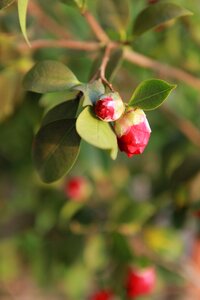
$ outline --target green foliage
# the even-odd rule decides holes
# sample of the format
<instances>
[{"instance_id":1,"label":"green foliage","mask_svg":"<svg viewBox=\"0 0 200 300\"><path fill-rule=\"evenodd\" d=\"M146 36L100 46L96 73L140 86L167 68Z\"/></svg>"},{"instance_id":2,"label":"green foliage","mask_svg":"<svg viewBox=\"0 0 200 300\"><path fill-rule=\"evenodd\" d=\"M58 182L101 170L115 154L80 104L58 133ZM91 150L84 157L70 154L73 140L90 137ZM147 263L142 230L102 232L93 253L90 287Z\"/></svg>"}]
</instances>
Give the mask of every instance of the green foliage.
<instances>
[{"instance_id":1,"label":"green foliage","mask_svg":"<svg viewBox=\"0 0 200 300\"><path fill-rule=\"evenodd\" d=\"M7 7L16 1L14 0L0 0L0 9L6 8Z\"/></svg>"},{"instance_id":2,"label":"green foliage","mask_svg":"<svg viewBox=\"0 0 200 300\"><path fill-rule=\"evenodd\" d=\"M117 140L115 135L109 124L100 120L95 117L91 107L86 107L79 116L76 123L76 128L78 133L81 137L83 139L87 142L98 148L106 150L112 150L112 158L114 159L116 158L117 150Z\"/></svg>"},{"instance_id":3,"label":"green foliage","mask_svg":"<svg viewBox=\"0 0 200 300\"><path fill-rule=\"evenodd\" d=\"M138 36L144 33L149 30L161 25L164 23L174 19L193 14L188 10L183 7L173 3L161 2L158 3L150 6L144 9L137 17L134 24L133 30L133 34L134 36Z\"/></svg>"},{"instance_id":4,"label":"green foliage","mask_svg":"<svg viewBox=\"0 0 200 300\"><path fill-rule=\"evenodd\" d=\"M75 127L76 119L63 119L50 123L41 128L37 134L34 142L33 153L34 162L41 177L45 182L51 182L57 180L71 169L75 162L79 153L80 138L76 132Z\"/></svg>"},{"instance_id":5,"label":"green foliage","mask_svg":"<svg viewBox=\"0 0 200 300\"><path fill-rule=\"evenodd\" d=\"M58 91L66 90L71 88L79 84L81 84L80 83L76 77L72 72L70 69L69 69L63 64L59 62L53 61L44 61L36 64L26 75L24 79L24 85L25 89L39 93L53 92Z\"/></svg>"},{"instance_id":6,"label":"green foliage","mask_svg":"<svg viewBox=\"0 0 200 300\"><path fill-rule=\"evenodd\" d=\"M19 19L21 30L26 41L29 46L30 46L30 43L27 36L26 27L26 17L28 4L29 0L19 0L17 1L18 5L18 13Z\"/></svg>"},{"instance_id":7,"label":"green foliage","mask_svg":"<svg viewBox=\"0 0 200 300\"><path fill-rule=\"evenodd\" d=\"M136 88L129 102L130 107L131 106L140 108L144 110L151 110L156 108L161 105L170 93L176 86L174 85L169 84L166 82L162 80L153 79L149 79L144 81Z\"/></svg>"}]
</instances>

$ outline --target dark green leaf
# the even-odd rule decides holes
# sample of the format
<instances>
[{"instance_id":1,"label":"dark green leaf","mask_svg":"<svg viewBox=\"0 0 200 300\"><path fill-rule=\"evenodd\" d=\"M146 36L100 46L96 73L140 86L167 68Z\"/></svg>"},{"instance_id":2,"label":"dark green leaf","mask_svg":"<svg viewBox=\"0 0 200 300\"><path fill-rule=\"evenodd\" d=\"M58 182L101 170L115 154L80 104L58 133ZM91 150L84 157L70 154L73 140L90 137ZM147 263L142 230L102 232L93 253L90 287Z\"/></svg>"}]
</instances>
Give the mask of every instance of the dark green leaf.
<instances>
[{"instance_id":1,"label":"dark green leaf","mask_svg":"<svg viewBox=\"0 0 200 300\"><path fill-rule=\"evenodd\" d=\"M110 1L105 0L103 1L99 1L98 9L98 13L102 24L109 29L112 28L122 34L122 38L124 36L125 30L128 24L129 20L130 13L129 0L108 0Z\"/></svg>"},{"instance_id":2,"label":"dark green leaf","mask_svg":"<svg viewBox=\"0 0 200 300\"><path fill-rule=\"evenodd\" d=\"M77 131L81 137L82 138L87 142L99 148L107 150L112 150L112 158L115 159L116 157L118 147L117 146L117 140L115 135L109 124L96 118L93 113L92 111L92 107L86 107L79 116L76 123L76 127Z\"/></svg>"},{"instance_id":3,"label":"dark green leaf","mask_svg":"<svg viewBox=\"0 0 200 300\"><path fill-rule=\"evenodd\" d=\"M173 19L175 19L183 16L192 15L192 13L188 10L176 4L172 3L162 2L158 3L150 6L144 9L138 16L134 24L133 31L133 35L134 35L138 36L151 29L161 25L162 24Z\"/></svg>"},{"instance_id":4,"label":"dark green leaf","mask_svg":"<svg viewBox=\"0 0 200 300\"><path fill-rule=\"evenodd\" d=\"M48 124L40 129L36 136L34 143L33 150L33 158L37 169L40 175L44 182L52 182L59 179L61 177L71 169L75 162L79 153L80 142L80 138L77 133L75 127L76 119L64 119L66 120L61 120Z\"/></svg>"},{"instance_id":5,"label":"dark green leaf","mask_svg":"<svg viewBox=\"0 0 200 300\"><path fill-rule=\"evenodd\" d=\"M91 83L81 85L76 87L76 89L83 92L84 96L83 106L91 105L97 101L105 92L105 90L104 85L100 82L102 81L97 80Z\"/></svg>"},{"instance_id":6,"label":"dark green leaf","mask_svg":"<svg viewBox=\"0 0 200 300\"><path fill-rule=\"evenodd\" d=\"M18 5L18 13L19 19L21 30L26 41L29 46L30 46L30 44L27 36L26 27L26 18L28 3L29 0L19 0L17 1Z\"/></svg>"},{"instance_id":7,"label":"dark green leaf","mask_svg":"<svg viewBox=\"0 0 200 300\"><path fill-rule=\"evenodd\" d=\"M40 93L42 93L60 91L64 90L69 89L80 83L76 77L69 68L68 68L63 64L59 62L55 61L48 60L46 61L40 62L35 65L26 75L24 79L24 85L25 89Z\"/></svg>"},{"instance_id":8,"label":"dark green leaf","mask_svg":"<svg viewBox=\"0 0 200 300\"><path fill-rule=\"evenodd\" d=\"M58 105L57 105L47 112L42 122L42 126L44 126L50 123L52 123L56 121L67 119L74 119L76 116L77 111L79 104L79 103L78 99L72 99L74 100L69 100Z\"/></svg>"},{"instance_id":9,"label":"dark green leaf","mask_svg":"<svg viewBox=\"0 0 200 300\"><path fill-rule=\"evenodd\" d=\"M149 79L144 81L137 87L132 96L129 102L129 106L137 107L142 109L145 110L152 110L156 108L161 105L166 98L170 93L176 86L168 83L162 80L153 79Z\"/></svg>"},{"instance_id":10,"label":"dark green leaf","mask_svg":"<svg viewBox=\"0 0 200 300\"><path fill-rule=\"evenodd\" d=\"M16 1L14 0L0 0L0 9L5 8L12 4L12 3Z\"/></svg>"}]
</instances>

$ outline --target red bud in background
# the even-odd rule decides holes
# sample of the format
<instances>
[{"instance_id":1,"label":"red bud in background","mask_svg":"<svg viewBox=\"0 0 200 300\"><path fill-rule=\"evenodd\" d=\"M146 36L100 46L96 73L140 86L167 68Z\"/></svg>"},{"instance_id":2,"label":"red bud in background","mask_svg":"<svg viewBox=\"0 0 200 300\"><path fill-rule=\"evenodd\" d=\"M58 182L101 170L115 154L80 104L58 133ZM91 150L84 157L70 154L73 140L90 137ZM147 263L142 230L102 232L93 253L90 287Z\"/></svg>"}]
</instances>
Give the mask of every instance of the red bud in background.
<instances>
[{"instance_id":1,"label":"red bud in background","mask_svg":"<svg viewBox=\"0 0 200 300\"><path fill-rule=\"evenodd\" d=\"M156 281L156 273L154 268L152 267L148 267L150 268L140 269L141 270L135 269L129 269L127 278L126 285L127 294L129 298L134 298L151 294L155 287Z\"/></svg>"},{"instance_id":2,"label":"red bud in background","mask_svg":"<svg viewBox=\"0 0 200 300\"><path fill-rule=\"evenodd\" d=\"M120 118L123 113L125 109L124 103L123 103L122 99L118 95L110 93L110 94L102 96L96 103L95 106L95 113L98 118L102 120L107 122L111 122L116 120Z\"/></svg>"},{"instance_id":3,"label":"red bud in background","mask_svg":"<svg viewBox=\"0 0 200 300\"><path fill-rule=\"evenodd\" d=\"M101 290L99 291L98 291L91 296L90 299L91 300L113 300L113 293L111 291L105 290Z\"/></svg>"},{"instance_id":4,"label":"red bud in background","mask_svg":"<svg viewBox=\"0 0 200 300\"><path fill-rule=\"evenodd\" d=\"M151 130L147 119L145 114L142 109L137 109L129 108L121 118L115 122L114 128L117 136L118 144L120 150L125 152L126 153L128 157L130 157L137 154L141 154L144 150L148 143L150 136Z\"/></svg>"},{"instance_id":5,"label":"red bud in background","mask_svg":"<svg viewBox=\"0 0 200 300\"><path fill-rule=\"evenodd\" d=\"M77 201L83 201L87 199L91 194L92 189L90 184L86 178L80 176L76 176L69 179L66 183L64 189L66 196L71 199Z\"/></svg>"}]
</instances>

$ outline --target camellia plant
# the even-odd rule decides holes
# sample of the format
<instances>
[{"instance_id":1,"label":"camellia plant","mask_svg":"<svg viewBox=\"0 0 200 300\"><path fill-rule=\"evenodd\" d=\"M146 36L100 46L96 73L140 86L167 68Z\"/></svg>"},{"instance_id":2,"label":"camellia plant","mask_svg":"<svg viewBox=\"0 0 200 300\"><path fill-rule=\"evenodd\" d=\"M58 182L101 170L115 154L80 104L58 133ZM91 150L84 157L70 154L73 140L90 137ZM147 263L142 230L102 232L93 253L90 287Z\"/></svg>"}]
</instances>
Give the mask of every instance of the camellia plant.
<instances>
[{"instance_id":1,"label":"camellia plant","mask_svg":"<svg viewBox=\"0 0 200 300\"><path fill-rule=\"evenodd\" d=\"M17 98L16 91L20 90L26 100L16 105L1 128L0 159L1 168L6 170L6 176L1 176L0 196L3 200L1 204L5 212L5 225L0 233L1 237L18 232L16 251L8 251L14 242L0 250L3 263L0 274L7 276L7 270L16 270L14 276L18 277L20 262L24 272L25 262L40 282L48 288L54 285L60 297L72 300L113 300L148 299L169 298L172 292L179 293L183 278L187 277L180 267L184 232L179 231L188 214L199 220L199 202L196 207L190 198L196 199L194 193L198 182L194 184L191 179L200 171L200 160L198 155L188 155L193 149L185 144L184 137L171 127L172 122L196 146L200 146L198 130L188 122L184 122L175 111L178 100L187 102L182 109L187 113L187 108L195 109L186 99L193 101L192 92L185 91L181 81L199 89L199 79L177 67L171 67L156 60L174 61L181 64L186 53L190 53L183 67L193 72L199 71L196 66L197 50L193 52L193 43L181 52L184 43L176 37L190 30L188 18L190 11L170 0L51 0L47 1L37 0L0 0L0 8L4 19L1 28L6 29L0 36L0 43L6 41L0 51L2 55L0 88L9 91L8 95ZM23 35L19 32L21 39L12 35L12 15L7 20L3 13L10 4L17 4L20 25ZM171 97L171 110L163 102ZM164 113L171 122L166 122L159 114ZM33 163L41 179L40 181L35 174ZM175 21L182 17L181 22L174 27ZM13 84L19 79L20 89ZM171 46L174 39L177 43L175 49ZM3 92L2 99L10 106ZM170 27L175 28L175 32L170 33ZM193 121L198 122L198 112ZM20 253L20 257L15 264L15 259ZM26 26L26 15L30 16ZM180 84L174 92L178 80ZM12 259L4 259L8 254ZM14 268L8 264L13 262ZM144 56L145 50L149 56ZM11 221L6 218L11 216Z\"/></svg>"},{"instance_id":2,"label":"camellia plant","mask_svg":"<svg viewBox=\"0 0 200 300\"><path fill-rule=\"evenodd\" d=\"M112 159L116 159L118 150L123 151L130 157L143 152L148 143L151 131L144 111L154 110L161 105L175 87L175 85L159 79L148 79L140 83L133 93L130 99L121 99L120 92L111 85L113 73L123 59L124 53L128 44L134 43L135 39L147 31L158 27L171 20L191 14L188 10L174 3L166 2L154 3L150 1L148 6L139 14L134 22L131 35L127 35L127 21L125 16L129 14L129 1L127 0L121 6L117 0L112 2L118 11L118 16L122 24L120 33L119 40L111 40L96 21L87 8L87 1L81 0L62 0L64 4L69 5L80 11L96 34L101 43L102 55L94 65L92 75L87 83L80 82L76 75L66 66L61 62L50 60L38 62L27 74L24 79L24 86L26 90L41 94L57 92L69 93L73 94L72 98L55 106L45 115L40 128L35 138L33 146L33 158L37 169L43 181L49 183L57 180L71 170L78 157L82 139L94 146L109 152ZM26 32L26 13L28 1L18 0L18 9L21 28L26 40L30 45ZM6 1L7 6L13 1ZM108 21L105 14L104 22Z\"/></svg>"}]
</instances>

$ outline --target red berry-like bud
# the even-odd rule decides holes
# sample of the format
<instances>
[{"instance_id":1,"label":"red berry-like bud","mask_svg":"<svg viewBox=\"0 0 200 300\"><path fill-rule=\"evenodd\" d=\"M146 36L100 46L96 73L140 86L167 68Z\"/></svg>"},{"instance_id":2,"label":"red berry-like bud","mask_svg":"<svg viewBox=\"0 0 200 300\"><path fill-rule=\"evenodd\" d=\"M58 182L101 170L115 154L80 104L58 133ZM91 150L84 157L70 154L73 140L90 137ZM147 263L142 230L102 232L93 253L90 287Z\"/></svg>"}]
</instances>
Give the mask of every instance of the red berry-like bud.
<instances>
[{"instance_id":1,"label":"red berry-like bud","mask_svg":"<svg viewBox=\"0 0 200 300\"><path fill-rule=\"evenodd\" d=\"M116 120L120 118L123 113L125 109L124 103L123 102L119 95L115 93L111 93L101 97L96 103L95 106L95 113L98 118L102 120L107 122L111 122Z\"/></svg>"},{"instance_id":2,"label":"red berry-like bud","mask_svg":"<svg viewBox=\"0 0 200 300\"><path fill-rule=\"evenodd\" d=\"M156 281L156 273L154 268L153 267L149 267L149 268L139 270L137 269L129 269L126 285L127 294L129 298L134 298L151 294L155 287Z\"/></svg>"},{"instance_id":3,"label":"red berry-like bud","mask_svg":"<svg viewBox=\"0 0 200 300\"><path fill-rule=\"evenodd\" d=\"M111 291L105 290L102 290L98 291L91 296L90 299L91 300L111 300L113 299L113 295Z\"/></svg>"},{"instance_id":4,"label":"red berry-like bud","mask_svg":"<svg viewBox=\"0 0 200 300\"><path fill-rule=\"evenodd\" d=\"M142 109L137 109L129 108L121 118L115 122L114 128L117 136L118 144L120 150L125 152L126 153L128 157L130 157L137 154L141 154L144 150L148 143L150 137L151 131L150 127L145 114Z\"/></svg>"},{"instance_id":5,"label":"red berry-like bud","mask_svg":"<svg viewBox=\"0 0 200 300\"><path fill-rule=\"evenodd\" d=\"M76 176L77 177L73 177L66 182L64 189L66 196L71 199L77 201L83 201L90 197L91 191L91 186L87 179L83 177L79 176L80 177Z\"/></svg>"}]
</instances>

